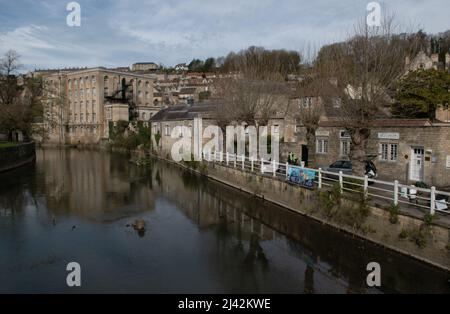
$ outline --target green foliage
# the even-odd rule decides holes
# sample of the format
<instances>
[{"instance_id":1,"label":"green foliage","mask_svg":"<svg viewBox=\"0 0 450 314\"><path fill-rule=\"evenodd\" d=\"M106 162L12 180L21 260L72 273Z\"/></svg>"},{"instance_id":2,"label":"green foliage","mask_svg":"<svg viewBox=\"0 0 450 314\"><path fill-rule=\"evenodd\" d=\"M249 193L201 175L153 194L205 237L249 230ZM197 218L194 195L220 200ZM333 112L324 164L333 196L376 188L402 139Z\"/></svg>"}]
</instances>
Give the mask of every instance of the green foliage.
<instances>
[{"instance_id":1,"label":"green foliage","mask_svg":"<svg viewBox=\"0 0 450 314\"><path fill-rule=\"evenodd\" d=\"M344 225L350 226L356 230L362 230L366 229L364 225L365 222L370 213L370 209L366 200L362 194L357 197L359 198L346 201L342 200L342 192L341 194L339 183L335 183L331 191L327 191L319 192L318 199L320 208L324 213L327 218Z\"/></svg>"},{"instance_id":2,"label":"green foliage","mask_svg":"<svg viewBox=\"0 0 450 314\"><path fill-rule=\"evenodd\" d=\"M408 236L408 231L406 229L402 229L399 235L399 238L402 239L406 239Z\"/></svg>"},{"instance_id":3,"label":"green foliage","mask_svg":"<svg viewBox=\"0 0 450 314\"><path fill-rule=\"evenodd\" d=\"M109 132L110 138L113 142L113 146L116 147L124 148L128 150L133 150L142 144L144 148L151 148L151 133L150 128L146 126L140 121L133 124L137 132L129 132L126 135L125 132L128 128L129 123L126 121L118 121L115 126L112 122L109 122Z\"/></svg>"},{"instance_id":4,"label":"green foliage","mask_svg":"<svg viewBox=\"0 0 450 314\"><path fill-rule=\"evenodd\" d=\"M396 103L391 106L391 110L394 117L405 118L427 118L434 119L435 110L439 107L448 108L450 101L450 73L433 69L428 70L419 70L411 72L398 82L396 90Z\"/></svg>"},{"instance_id":5,"label":"green foliage","mask_svg":"<svg viewBox=\"0 0 450 314\"><path fill-rule=\"evenodd\" d=\"M428 213L424 215L423 220L426 226L431 226L436 219L437 219L439 218L435 215L430 214L432 213Z\"/></svg>"},{"instance_id":6,"label":"green foliage","mask_svg":"<svg viewBox=\"0 0 450 314\"><path fill-rule=\"evenodd\" d=\"M7 148L11 147L16 146L16 144L11 142L0 142L0 149L5 148Z\"/></svg>"},{"instance_id":7,"label":"green foliage","mask_svg":"<svg viewBox=\"0 0 450 314\"><path fill-rule=\"evenodd\" d=\"M399 222L398 215L400 211L399 212L399 207L398 203L397 205L392 204L390 208L389 209L389 216L390 214L389 220L391 224L397 224Z\"/></svg>"},{"instance_id":8,"label":"green foliage","mask_svg":"<svg viewBox=\"0 0 450 314\"><path fill-rule=\"evenodd\" d=\"M408 239L412 242L416 244L419 248L423 248L427 245L428 241L432 236L432 228L431 224L434 218L430 215L430 216L424 218L424 222L419 226L414 226L406 229L402 229L401 233L398 235L402 239Z\"/></svg>"}]
</instances>

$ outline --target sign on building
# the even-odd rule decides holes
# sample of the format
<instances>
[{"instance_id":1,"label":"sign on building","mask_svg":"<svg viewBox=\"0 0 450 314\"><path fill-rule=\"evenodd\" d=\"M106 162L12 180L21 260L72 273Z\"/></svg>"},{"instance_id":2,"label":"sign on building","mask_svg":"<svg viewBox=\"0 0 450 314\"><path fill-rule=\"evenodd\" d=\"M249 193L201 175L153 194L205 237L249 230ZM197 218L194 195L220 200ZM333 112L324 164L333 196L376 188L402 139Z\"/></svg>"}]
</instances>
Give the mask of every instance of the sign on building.
<instances>
[{"instance_id":1,"label":"sign on building","mask_svg":"<svg viewBox=\"0 0 450 314\"><path fill-rule=\"evenodd\" d=\"M324 137L328 137L330 133L329 131L318 131L320 130L316 131L316 136Z\"/></svg>"},{"instance_id":2,"label":"sign on building","mask_svg":"<svg viewBox=\"0 0 450 314\"><path fill-rule=\"evenodd\" d=\"M399 140L400 138L400 134L398 133L378 133L378 138L380 139L395 140Z\"/></svg>"}]
</instances>

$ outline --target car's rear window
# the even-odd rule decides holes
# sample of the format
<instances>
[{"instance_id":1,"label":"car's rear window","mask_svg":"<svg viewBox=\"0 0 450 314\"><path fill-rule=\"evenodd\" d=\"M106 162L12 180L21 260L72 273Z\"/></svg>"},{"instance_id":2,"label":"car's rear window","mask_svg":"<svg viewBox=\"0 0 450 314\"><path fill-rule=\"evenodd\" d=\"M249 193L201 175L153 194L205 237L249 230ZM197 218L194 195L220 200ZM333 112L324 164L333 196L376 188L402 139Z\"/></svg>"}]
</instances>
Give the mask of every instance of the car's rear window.
<instances>
[{"instance_id":1,"label":"car's rear window","mask_svg":"<svg viewBox=\"0 0 450 314\"><path fill-rule=\"evenodd\" d=\"M330 168L340 168L351 169L352 167L352 165L350 161L344 161L340 160L342 161L337 161L330 166Z\"/></svg>"}]
</instances>

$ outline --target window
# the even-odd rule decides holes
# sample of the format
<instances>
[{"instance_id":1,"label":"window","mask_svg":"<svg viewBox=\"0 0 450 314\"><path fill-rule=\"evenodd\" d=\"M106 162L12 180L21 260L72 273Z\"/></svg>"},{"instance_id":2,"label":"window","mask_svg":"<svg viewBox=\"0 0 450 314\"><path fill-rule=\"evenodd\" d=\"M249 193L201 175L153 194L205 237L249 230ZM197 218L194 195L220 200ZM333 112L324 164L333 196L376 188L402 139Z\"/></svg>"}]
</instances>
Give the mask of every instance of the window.
<instances>
[{"instance_id":1,"label":"window","mask_svg":"<svg viewBox=\"0 0 450 314\"><path fill-rule=\"evenodd\" d=\"M345 130L341 130L339 134L340 134L340 155L343 156L349 156L350 152L350 147L351 143L350 138L351 138L349 132Z\"/></svg>"},{"instance_id":2,"label":"window","mask_svg":"<svg viewBox=\"0 0 450 314\"><path fill-rule=\"evenodd\" d=\"M165 127L165 134L166 136L170 136L170 127L171 126L167 125Z\"/></svg>"},{"instance_id":3,"label":"window","mask_svg":"<svg viewBox=\"0 0 450 314\"><path fill-rule=\"evenodd\" d=\"M94 88L96 87L92 88L92 95L95 96L96 96L96 88Z\"/></svg>"},{"instance_id":4,"label":"window","mask_svg":"<svg viewBox=\"0 0 450 314\"><path fill-rule=\"evenodd\" d=\"M96 113L92 113L92 122L96 122Z\"/></svg>"},{"instance_id":5,"label":"window","mask_svg":"<svg viewBox=\"0 0 450 314\"><path fill-rule=\"evenodd\" d=\"M309 108L311 106L312 102L312 97L305 97L303 98L302 98L300 102L302 107L305 108Z\"/></svg>"},{"instance_id":6,"label":"window","mask_svg":"<svg viewBox=\"0 0 450 314\"><path fill-rule=\"evenodd\" d=\"M83 113L81 113L80 116L80 122L83 122L84 118L83 117Z\"/></svg>"},{"instance_id":7,"label":"window","mask_svg":"<svg viewBox=\"0 0 450 314\"><path fill-rule=\"evenodd\" d=\"M279 133L279 125L274 125L273 128L274 133Z\"/></svg>"},{"instance_id":8,"label":"window","mask_svg":"<svg viewBox=\"0 0 450 314\"><path fill-rule=\"evenodd\" d=\"M396 162L398 159L398 144L394 143L381 143L380 146L380 154L381 152L380 159L382 161L387 161Z\"/></svg>"},{"instance_id":9,"label":"window","mask_svg":"<svg viewBox=\"0 0 450 314\"><path fill-rule=\"evenodd\" d=\"M350 152L350 140L346 139L341 139L341 148L340 153L341 151L341 156L349 156Z\"/></svg>"},{"instance_id":10,"label":"window","mask_svg":"<svg viewBox=\"0 0 450 314\"><path fill-rule=\"evenodd\" d=\"M96 78L93 76L91 80L92 84L95 84L96 82Z\"/></svg>"},{"instance_id":11,"label":"window","mask_svg":"<svg viewBox=\"0 0 450 314\"><path fill-rule=\"evenodd\" d=\"M327 154L328 152L328 138L318 138L316 141L316 153L321 154Z\"/></svg>"},{"instance_id":12,"label":"window","mask_svg":"<svg viewBox=\"0 0 450 314\"><path fill-rule=\"evenodd\" d=\"M390 144L390 161L397 161L398 157L398 144Z\"/></svg>"},{"instance_id":13,"label":"window","mask_svg":"<svg viewBox=\"0 0 450 314\"><path fill-rule=\"evenodd\" d=\"M146 112L142 113L142 119L145 120L146 120L146 113L144 113Z\"/></svg>"}]
</instances>

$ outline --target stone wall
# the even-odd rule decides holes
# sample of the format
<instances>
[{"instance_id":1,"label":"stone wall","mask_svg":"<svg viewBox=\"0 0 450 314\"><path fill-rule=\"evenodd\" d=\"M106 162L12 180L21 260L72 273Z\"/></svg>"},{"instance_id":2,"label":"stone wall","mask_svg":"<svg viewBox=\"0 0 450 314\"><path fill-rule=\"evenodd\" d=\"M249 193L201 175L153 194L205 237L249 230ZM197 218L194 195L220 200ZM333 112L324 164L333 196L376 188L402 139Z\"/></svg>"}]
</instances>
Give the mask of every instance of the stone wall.
<instances>
[{"instance_id":1,"label":"stone wall","mask_svg":"<svg viewBox=\"0 0 450 314\"><path fill-rule=\"evenodd\" d=\"M35 160L35 142L20 144L16 146L5 148L0 148L0 172L7 171L21 166L31 162Z\"/></svg>"}]
</instances>

